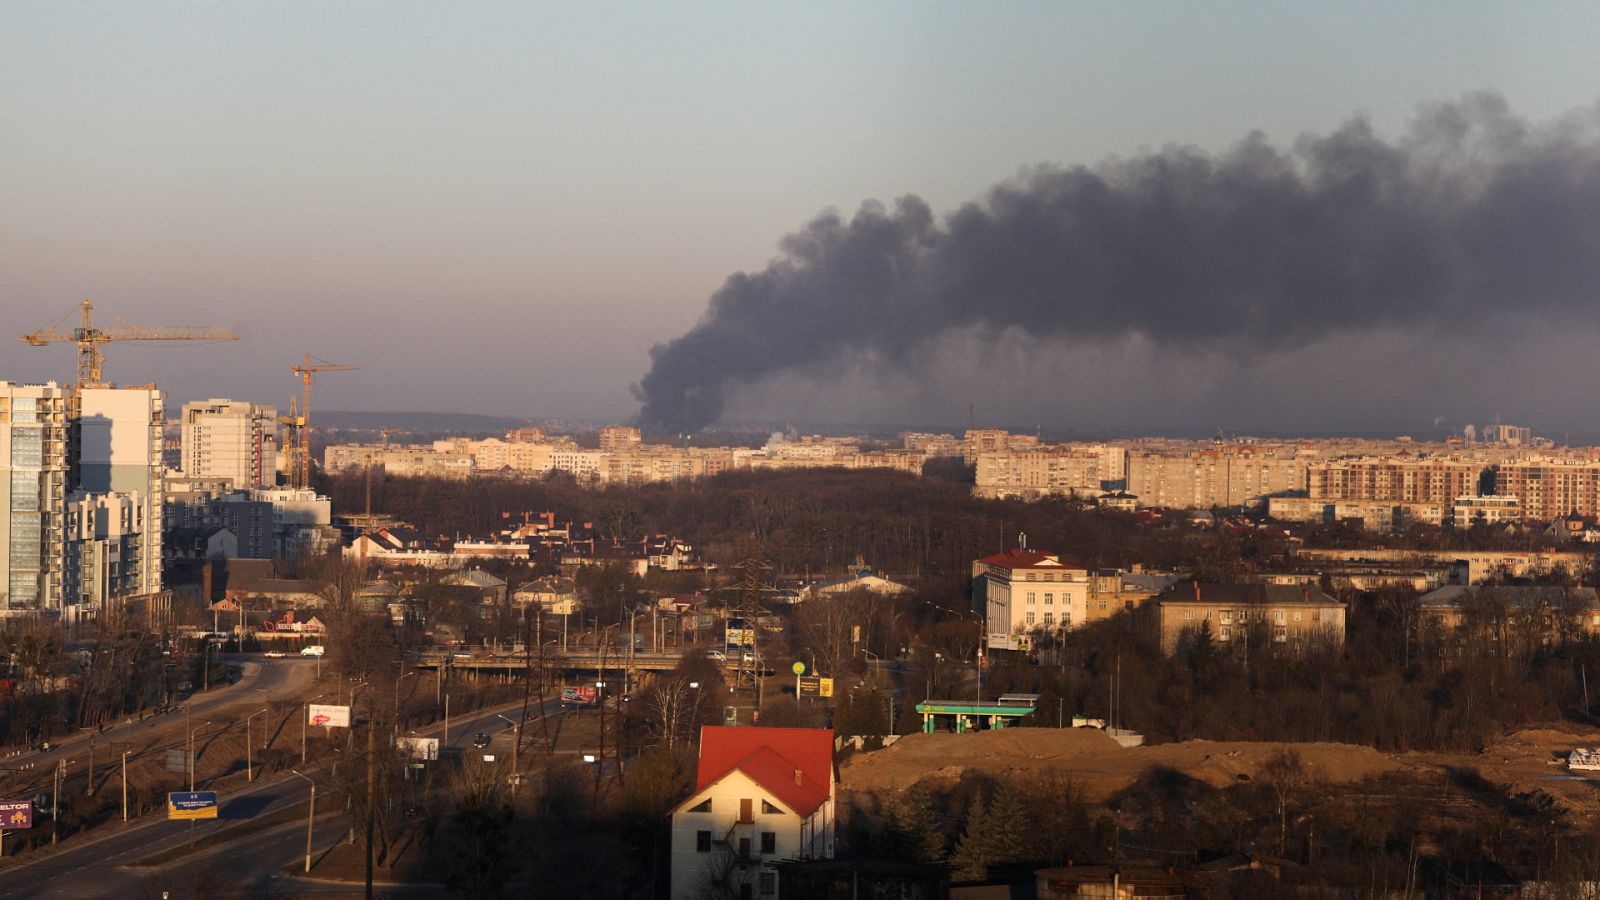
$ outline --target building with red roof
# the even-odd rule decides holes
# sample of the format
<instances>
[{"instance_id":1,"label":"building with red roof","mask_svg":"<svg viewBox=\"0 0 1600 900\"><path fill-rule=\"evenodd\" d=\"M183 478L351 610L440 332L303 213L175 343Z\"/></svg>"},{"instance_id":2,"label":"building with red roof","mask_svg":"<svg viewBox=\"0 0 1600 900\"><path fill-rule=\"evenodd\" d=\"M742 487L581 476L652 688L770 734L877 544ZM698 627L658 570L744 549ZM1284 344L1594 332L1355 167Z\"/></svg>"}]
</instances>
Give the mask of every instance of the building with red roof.
<instances>
[{"instance_id":1,"label":"building with red roof","mask_svg":"<svg viewBox=\"0 0 1600 900\"><path fill-rule=\"evenodd\" d=\"M834 848L835 818L834 735L828 729L705 726L702 730L695 792L672 810L672 898L680 900L717 895L759 898L778 896L777 863L784 860L832 858Z\"/></svg>"}]
</instances>

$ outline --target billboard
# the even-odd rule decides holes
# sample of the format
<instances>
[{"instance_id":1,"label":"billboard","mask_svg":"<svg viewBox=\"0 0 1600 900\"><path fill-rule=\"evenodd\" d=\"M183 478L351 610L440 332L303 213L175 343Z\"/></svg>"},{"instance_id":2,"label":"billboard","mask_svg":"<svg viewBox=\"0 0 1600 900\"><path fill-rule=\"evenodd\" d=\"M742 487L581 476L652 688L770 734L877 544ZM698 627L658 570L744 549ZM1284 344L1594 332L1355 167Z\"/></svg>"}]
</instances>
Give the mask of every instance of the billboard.
<instances>
[{"instance_id":1,"label":"billboard","mask_svg":"<svg viewBox=\"0 0 1600 900\"><path fill-rule=\"evenodd\" d=\"M436 738L409 736L397 736L395 740L397 751L402 755L414 760L436 761L439 757L440 740Z\"/></svg>"},{"instance_id":2,"label":"billboard","mask_svg":"<svg viewBox=\"0 0 1600 900\"><path fill-rule=\"evenodd\" d=\"M591 686L579 686L562 688L560 701L563 706L569 706L580 707L597 705L599 701L599 693L598 688Z\"/></svg>"},{"instance_id":3,"label":"billboard","mask_svg":"<svg viewBox=\"0 0 1600 900\"><path fill-rule=\"evenodd\" d=\"M212 790L204 792L177 792L168 794L168 820L218 819L218 794Z\"/></svg>"},{"instance_id":4,"label":"billboard","mask_svg":"<svg viewBox=\"0 0 1600 900\"><path fill-rule=\"evenodd\" d=\"M312 704L308 708L308 723L313 726L334 727L350 727L349 706Z\"/></svg>"},{"instance_id":5,"label":"billboard","mask_svg":"<svg viewBox=\"0 0 1600 900\"><path fill-rule=\"evenodd\" d=\"M32 804L28 801L0 801L0 830L18 830L31 828L33 824L32 817L33 811Z\"/></svg>"}]
</instances>

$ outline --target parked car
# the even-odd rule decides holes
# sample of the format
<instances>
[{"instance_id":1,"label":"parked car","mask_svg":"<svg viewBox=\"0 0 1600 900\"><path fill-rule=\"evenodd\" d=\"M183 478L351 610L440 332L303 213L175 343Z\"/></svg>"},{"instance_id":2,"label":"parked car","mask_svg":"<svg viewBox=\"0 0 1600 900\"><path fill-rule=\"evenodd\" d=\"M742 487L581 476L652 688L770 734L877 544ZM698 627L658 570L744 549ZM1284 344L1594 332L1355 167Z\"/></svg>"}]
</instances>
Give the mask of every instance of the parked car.
<instances>
[{"instance_id":1,"label":"parked car","mask_svg":"<svg viewBox=\"0 0 1600 900\"><path fill-rule=\"evenodd\" d=\"M302 656L313 657L321 657L325 655L325 647L321 645L310 645L303 648L300 652Z\"/></svg>"},{"instance_id":2,"label":"parked car","mask_svg":"<svg viewBox=\"0 0 1600 900\"><path fill-rule=\"evenodd\" d=\"M287 656L286 652L278 650L272 650L262 653L263 657L272 659L283 658Z\"/></svg>"},{"instance_id":3,"label":"parked car","mask_svg":"<svg viewBox=\"0 0 1600 900\"><path fill-rule=\"evenodd\" d=\"M704 652L707 659L718 661L726 661L727 655L725 651L718 649L709 649Z\"/></svg>"},{"instance_id":4,"label":"parked car","mask_svg":"<svg viewBox=\"0 0 1600 900\"><path fill-rule=\"evenodd\" d=\"M488 747L491 741L490 735L482 732L474 734L473 741L473 746L478 749L482 749Z\"/></svg>"}]
</instances>

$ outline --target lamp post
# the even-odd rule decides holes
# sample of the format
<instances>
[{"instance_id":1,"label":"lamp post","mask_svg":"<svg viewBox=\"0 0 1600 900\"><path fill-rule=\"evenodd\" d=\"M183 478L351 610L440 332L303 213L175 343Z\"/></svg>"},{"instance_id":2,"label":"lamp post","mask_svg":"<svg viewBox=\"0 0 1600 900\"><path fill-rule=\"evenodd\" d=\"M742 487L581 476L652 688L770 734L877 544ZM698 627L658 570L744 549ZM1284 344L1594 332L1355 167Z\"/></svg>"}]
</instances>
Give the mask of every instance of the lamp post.
<instances>
[{"instance_id":1,"label":"lamp post","mask_svg":"<svg viewBox=\"0 0 1600 900\"><path fill-rule=\"evenodd\" d=\"M316 790L316 782L297 770L291 770L292 774L298 776L307 781L310 786L309 802L307 824L306 849L304 867L304 872L309 873L311 869L313 834L313 824L315 812Z\"/></svg>"},{"instance_id":2,"label":"lamp post","mask_svg":"<svg viewBox=\"0 0 1600 900\"><path fill-rule=\"evenodd\" d=\"M189 788L191 793L195 791L195 776L196 764L194 746L194 736L197 729L205 727L211 723L208 721L204 721L198 725L188 729L188 748Z\"/></svg>"},{"instance_id":3,"label":"lamp post","mask_svg":"<svg viewBox=\"0 0 1600 900\"><path fill-rule=\"evenodd\" d=\"M122 759L121 773L122 801L122 818L124 822L128 821L127 768L127 760L130 750L124 750L121 755Z\"/></svg>"},{"instance_id":4,"label":"lamp post","mask_svg":"<svg viewBox=\"0 0 1600 900\"><path fill-rule=\"evenodd\" d=\"M312 701L326 697L326 692L308 699L303 703L302 726L302 740L301 745L302 763L306 762L307 754L307 723L309 716L308 710L309 706Z\"/></svg>"},{"instance_id":5,"label":"lamp post","mask_svg":"<svg viewBox=\"0 0 1600 900\"><path fill-rule=\"evenodd\" d=\"M512 720L505 716L497 713L496 717L503 719L513 726L515 735L515 741L513 749L513 783L514 787L516 783L516 774L519 770L519 758L521 738L521 730L522 724Z\"/></svg>"},{"instance_id":6,"label":"lamp post","mask_svg":"<svg viewBox=\"0 0 1600 900\"><path fill-rule=\"evenodd\" d=\"M252 719L268 712L268 709L264 708L257 712L249 715L246 719L247 770L247 782L253 782L253 747L250 737L250 723Z\"/></svg>"}]
</instances>

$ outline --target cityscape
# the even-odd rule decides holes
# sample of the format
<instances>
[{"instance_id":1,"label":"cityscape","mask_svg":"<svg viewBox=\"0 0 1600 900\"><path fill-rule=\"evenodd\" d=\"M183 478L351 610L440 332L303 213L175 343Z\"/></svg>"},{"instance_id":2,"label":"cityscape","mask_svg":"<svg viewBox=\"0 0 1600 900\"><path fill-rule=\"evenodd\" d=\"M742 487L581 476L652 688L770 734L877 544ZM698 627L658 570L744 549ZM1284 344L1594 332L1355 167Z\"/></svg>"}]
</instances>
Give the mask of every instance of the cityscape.
<instances>
[{"instance_id":1,"label":"cityscape","mask_svg":"<svg viewBox=\"0 0 1600 900\"><path fill-rule=\"evenodd\" d=\"M9 5L16 26L0 37L0 103L17 133L0 148L0 316L11 331L0 357L0 898L579 897L633 899L1595 898L1600 890L1600 606L1600 403L1587 387L1600 274L1600 74L1595 11L1537 3L1520 16L1427 3L1387 10L1061 5L563 9L541 5L340 5Z\"/></svg>"}]
</instances>

